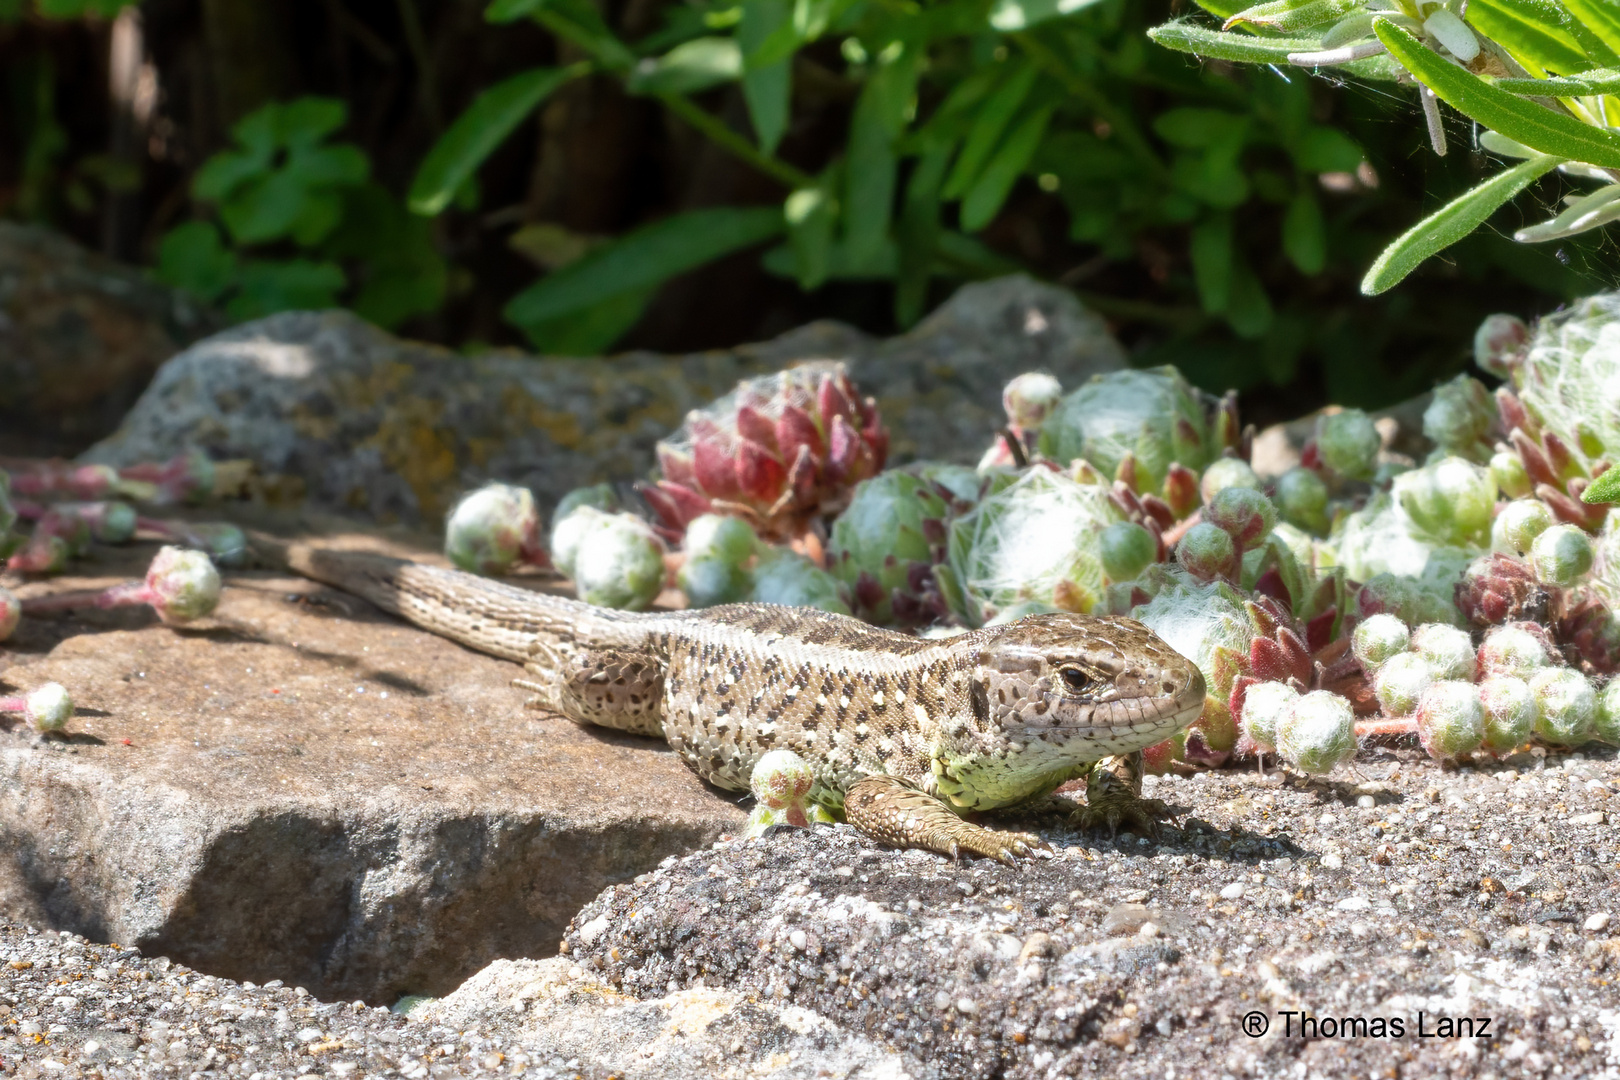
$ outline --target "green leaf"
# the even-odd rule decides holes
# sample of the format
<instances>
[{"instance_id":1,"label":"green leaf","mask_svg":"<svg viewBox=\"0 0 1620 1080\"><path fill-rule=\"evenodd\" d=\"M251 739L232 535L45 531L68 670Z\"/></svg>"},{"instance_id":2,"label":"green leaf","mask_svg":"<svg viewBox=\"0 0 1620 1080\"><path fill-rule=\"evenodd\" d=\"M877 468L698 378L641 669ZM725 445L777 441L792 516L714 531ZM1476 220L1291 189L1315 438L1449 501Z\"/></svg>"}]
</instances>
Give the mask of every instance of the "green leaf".
<instances>
[{"instance_id":1,"label":"green leaf","mask_svg":"<svg viewBox=\"0 0 1620 1080\"><path fill-rule=\"evenodd\" d=\"M192 221L174 228L165 235L159 246L157 272L159 279L173 286L184 289L209 302L215 301L229 289L234 282L236 273L236 257L223 244L216 228L208 221Z\"/></svg>"},{"instance_id":2,"label":"green leaf","mask_svg":"<svg viewBox=\"0 0 1620 1080\"><path fill-rule=\"evenodd\" d=\"M258 260L247 261L241 268L238 294L227 304L227 312L235 319L244 320L290 310L311 310L337 307L336 295L347 284L343 272L333 263L295 259L280 261Z\"/></svg>"},{"instance_id":3,"label":"green leaf","mask_svg":"<svg viewBox=\"0 0 1620 1080\"><path fill-rule=\"evenodd\" d=\"M830 267L830 256L836 219L836 202L825 187L801 188L792 193L784 204L784 217L787 223L790 244L795 260L795 273L802 290L813 291L827 280Z\"/></svg>"},{"instance_id":4,"label":"green leaf","mask_svg":"<svg viewBox=\"0 0 1620 1080\"><path fill-rule=\"evenodd\" d=\"M1274 310L1261 283L1245 259L1235 253L1232 258L1230 292L1225 314L1228 323L1240 337L1251 340L1263 337L1270 330L1274 320Z\"/></svg>"},{"instance_id":5,"label":"green leaf","mask_svg":"<svg viewBox=\"0 0 1620 1080\"><path fill-rule=\"evenodd\" d=\"M1541 155L1523 162L1471 189L1411 228L1388 246L1368 271L1360 285L1363 295L1377 295L1394 286L1426 259L1460 240L1485 222L1495 210L1518 194L1536 179L1557 167L1561 159L1552 155Z\"/></svg>"},{"instance_id":6,"label":"green leaf","mask_svg":"<svg viewBox=\"0 0 1620 1080\"><path fill-rule=\"evenodd\" d=\"M1038 147L1053 113L1053 106L1047 106L1030 113L1013 130L980 174L962 202L961 213L962 228L968 232L976 232L988 225L1000 210L1018 177L1023 171Z\"/></svg>"},{"instance_id":7,"label":"green leaf","mask_svg":"<svg viewBox=\"0 0 1620 1080\"><path fill-rule=\"evenodd\" d=\"M1576 119L1498 89L1439 56L1405 30L1382 18L1375 22L1375 31L1392 56L1441 98L1481 124L1542 153L1606 167L1620 167L1620 140L1613 133L1587 125Z\"/></svg>"},{"instance_id":8,"label":"green leaf","mask_svg":"<svg viewBox=\"0 0 1620 1080\"><path fill-rule=\"evenodd\" d=\"M1033 64L1019 63L980 108L960 154L943 190L945 199L961 198L967 192L1035 83L1038 73Z\"/></svg>"},{"instance_id":9,"label":"green leaf","mask_svg":"<svg viewBox=\"0 0 1620 1080\"><path fill-rule=\"evenodd\" d=\"M1055 18L1065 17L1090 7L1100 0L994 0L989 17L989 23L993 29L1005 33L1021 31Z\"/></svg>"},{"instance_id":10,"label":"green leaf","mask_svg":"<svg viewBox=\"0 0 1620 1080\"><path fill-rule=\"evenodd\" d=\"M1360 7L1363 0L1270 0L1235 13L1225 20L1222 29L1229 30L1238 25L1248 25L1279 33L1290 34L1335 21Z\"/></svg>"},{"instance_id":11,"label":"green leaf","mask_svg":"<svg viewBox=\"0 0 1620 1080\"><path fill-rule=\"evenodd\" d=\"M1594 479L1582 494L1582 500L1589 504L1605 504L1620 503L1620 468L1611 467Z\"/></svg>"},{"instance_id":12,"label":"green leaf","mask_svg":"<svg viewBox=\"0 0 1620 1080\"><path fill-rule=\"evenodd\" d=\"M589 70L583 64L564 68L536 68L511 77L482 92L434 144L420 166L407 198L412 213L435 217L449 205L461 187L505 139L554 91Z\"/></svg>"},{"instance_id":13,"label":"green leaf","mask_svg":"<svg viewBox=\"0 0 1620 1080\"><path fill-rule=\"evenodd\" d=\"M1569 18L1561 8L1550 0L1470 0L1465 20L1482 34L1507 49L1520 61L1561 73L1581 72L1593 66L1574 36L1562 26Z\"/></svg>"},{"instance_id":14,"label":"green leaf","mask_svg":"<svg viewBox=\"0 0 1620 1080\"><path fill-rule=\"evenodd\" d=\"M631 93L647 95L696 92L739 79L743 73L742 53L736 38L712 36L699 38L682 43L660 57L643 59L636 66L626 81L626 87Z\"/></svg>"},{"instance_id":15,"label":"green leaf","mask_svg":"<svg viewBox=\"0 0 1620 1080\"><path fill-rule=\"evenodd\" d=\"M1191 231L1189 249L1195 281L1204 312L1216 314L1226 311L1230 298L1233 258L1233 223L1229 214L1217 214L1205 219Z\"/></svg>"},{"instance_id":16,"label":"green leaf","mask_svg":"<svg viewBox=\"0 0 1620 1080\"><path fill-rule=\"evenodd\" d=\"M910 327L920 319L926 309L928 287L941 232L940 213L943 183L955 148L953 144L943 142L930 148L917 162L908 181L897 229L898 264L895 297L896 320L901 327Z\"/></svg>"},{"instance_id":17,"label":"green leaf","mask_svg":"<svg viewBox=\"0 0 1620 1080\"><path fill-rule=\"evenodd\" d=\"M227 198L250 180L265 173L271 166L274 150L268 147L262 151L222 151L211 156L197 172L193 180L193 195L200 200L218 202Z\"/></svg>"},{"instance_id":18,"label":"green leaf","mask_svg":"<svg viewBox=\"0 0 1620 1080\"><path fill-rule=\"evenodd\" d=\"M1284 251L1300 272L1309 276L1319 274L1325 266L1325 228L1319 203L1309 189L1298 192L1291 202L1283 220L1282 236Z\"/></svg>"},{"instance_id":19,"label":"green leaf","mask_svg":"<svg viewBox=\"0 0 1620 1080\"><path fill-rule=\"evenodd\" d=\"M504 310L507 319L522 329L582 310L622 294L655 288L669 279L731 253L759 243L781 233L784 223L780 207L722 208L686 211L637 229L615 241L598 247L581 259L545 277L513 297Z\"/></svg>"},{"instance_id":20,"label":"green leaf","mask_svg":"<svg viewBox=\"0 0 1620 1080\"><path fill-rule=\"evenodd\" d=\"M1609 0L1564 0L1565 7L1574 18L1613 52L1620 53L1620 6Z\"/></svg>"},{"instance_id":21,"label":"green leaf","mask_svg":"<svg viewBox=\"0 0 1620 1080\"><path fill-rule=\"evenodd\" d=\"M916 69L915 57L908 52L879 67L869 78L855 106L848 139L846 189L844 211L846 255L855 263L876 255L888 235L897 184L898 158L895 142L904 125L904 117L915 91Z\"/></svg>"},{"instance_id":22,"label":"green leaf","mask_svg":"<svg viewBox=\"0 0 1620 1080\"><path fill-rule=\"evenodd\" d=\"M523 326L525 334L537 350L553 356L590 356L604 353L639 321L657 291L656 286L617 294L563 316Z\"/></svg>"},{"instance_id":23,"label":"green leaf","mask_svg":"<svg viewBox=\"0 0 1620 1080\"><path fill-rule=\"evenodd\" d=\"M1234 130L1246 125L1248 117L1218 109L1184 107L1167 110L1153 120L1153 130L1170 145L1182 148L1195 149L1206 148L1218 141L1227 138Z\"/></svg>"},{"instance_id":24,"label":"green leaf","mask_svg":"<svg viewBox=\"0 0 1620 1080\"><path fill-rule=\"evenodd\" d=\"M1290 53L1317 51L1319 39L1258 37L1235 33L1224 33L1190 21L1182 20L1161 25L1148 31L1148 36L1160 45L1173 50L1192 54L1202 58L1244 63L1287 65Z\"/></svg>"},{"instance_id":25,"label":"green leaf","mask_svg":"<svg viewBox=\"0 0 1620 1080\"><path fill-rule=\"evenodd\" d=\"M1577 76L1555 77L1545 79L1523 78L1504 78L1495 80L1493 85L1499 89L1525 96L1570 97L1620 93L1620 70L1608 68L1590 70Z\"/></svg>"},{"instance_id":26,"label":"green leaf","mask_svg":"<svg viewBox=\"0 0 1620 1080\"><path fill-rule=\"evenodd\" d=\"M363 183L369 177L370 163L363 151L351 144L340 144L332 146L300 146L291 148L282 169L307 187L346 187Z\"/></svg>"},{"instance_id":27,"label":"green leaf","mask_svg":"<svg viewBox=\"0 0 1620 1080\"><path fill-rule=\"evenodd\" d=\"M485 21L494 24L508 23L531 15L545 4L545 0L493 0L484 11Z\"/></svg>"},{"instance_id":28,"label":"green leaf","mask_svg":"<svg viewBox=\"0 0 1620 1080\"><path fill-rule=\"evenodd\" d=\"M1296 165L1301 170L1312 173L1353 172L1364 158L1364 151L1354 140L1337 128L1321 125L1310 125L1289 147Z\"/></svg>"},{"instance_id":29,"label":"green leaf","mask_svg":"<svg viewBox=\"0 0 1620 1080\"><path fill-rule=\"evenodd\" d=\"M345 124L347 116L347 105L339 99L304 96L282 105L276 117L278 143L289 148L310 148Z\"/></svg>"},{"instance_id":30,"label":"green leaf","mask_svg":"<svg viewBox=\"0 0 1620 1080\"><path fill-rule=\"evenodd\" d=\"M242 245L264 243L287 236L304 211L308 188L296 177L282 169L248 183L220 205L220 216L235 243Z\"/></svg>"},{"instance_id":31,"label":"green leaf","mask_svg":"<svg viewBox=\"0 0 1620 1080\"><path fill-rule=\"evenodd\" d=\"M790 54L765 65L747 64L743 79L743 94L760 149L767 155L773 155L788 126L791 98L792 61ZM767 42L776 30L790 25L789 0L745 0L737 33L737 38L745 58L749 58Z\"/></svg>"}]
</instances>

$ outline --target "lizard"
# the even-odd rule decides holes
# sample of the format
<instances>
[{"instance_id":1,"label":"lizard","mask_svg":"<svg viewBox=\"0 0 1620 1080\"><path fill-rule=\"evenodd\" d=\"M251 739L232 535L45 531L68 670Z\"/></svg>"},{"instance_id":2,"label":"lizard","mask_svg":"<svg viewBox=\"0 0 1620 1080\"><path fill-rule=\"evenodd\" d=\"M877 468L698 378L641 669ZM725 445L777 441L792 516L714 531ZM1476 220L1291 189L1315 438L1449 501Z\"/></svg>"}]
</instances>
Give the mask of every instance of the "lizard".
<instances>
[{"instance_id":1,"label":"lizard","mask_svg":"<svg viewBox=\"0 0 1620 1080\"><path fill-rule=\"evenodd\" d=\"M1138 823L1150 829L1163 807L1141 799L1142 751L1194 722L1205 705L1205 682L1198 668L1140 623L1124 617L1044 613L942 639L921 638L814 609L747 602L686 611L632 612L603 608L454 570L373 554L292 544L279 559L297 573L353 594L417 626L481 652L524 664L528 676L513 683L533 693L526 703L581 723L663 738L702 779L724 790L747 790L754 763L771 749L790 749L808 761L816 776L810 797L874 840L895 847L918 847L955 857L968 852L1010 862L1033 853L1042 842L1030 835L989 829L964 819L969 812L1043 805L1059 785L1089 771L1086 806L1076 810L1081 825Z\"/></svg>"}]
</instances>

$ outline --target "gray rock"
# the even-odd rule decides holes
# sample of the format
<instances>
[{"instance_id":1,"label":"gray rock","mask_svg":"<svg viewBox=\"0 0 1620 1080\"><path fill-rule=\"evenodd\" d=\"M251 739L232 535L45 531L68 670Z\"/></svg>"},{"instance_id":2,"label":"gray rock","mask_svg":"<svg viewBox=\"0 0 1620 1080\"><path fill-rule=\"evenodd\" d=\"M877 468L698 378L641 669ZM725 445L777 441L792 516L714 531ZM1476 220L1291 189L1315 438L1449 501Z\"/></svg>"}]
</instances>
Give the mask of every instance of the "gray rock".
<instances>
[{"instance_id":1,"label":"gray rock","mask_svg":"<svg viewBox=\"0 0 1620 1080\"><path fill-rule=\"evenodd\" d=\"M225 325L222 319L183 293L156 284L139 271L93 254L66 238L43 228L0 221L0 427L22 430L53 445L81 447L113 430L158 368L180 348Z\"/></svg>"},{"instance_id":2,"label":"gray rock","mask_svg":"<svg viewBox=\"0 0 1620 1080\"><path fill-rule=\"evenodd\" d=\"M278 977L324 996L390 1004L403 993L444 994L495 957L551 955L570 918L589 897L742 824L734 802L709 790L660 742L608 733L522 710L523 693L508 686L519 670L395 622L353 599L294 578L233 573L214 618L177 631L159 625L146 609L28 618L0 655L0 696L56 680L71 690L79 709L65 741L0 725L0 914L165 954L213 974L262 982ZM137 577L153 549L100 549L96 576L8 586L29 595Z\"/></svg>"},{"instance_id":3,"label":"gray rock","mask_svg":"<svg viewBox=\"0 0 1620 1080\"><path fill-rule=\"evenodd\" d=\"M264 473L290 478L316 506L363 512L381 521L436 522L462 491L490 478L531 486L547 505L581 484L635 479L649 472L655 441L677 427L687 412L730 390L738 379L814 358L845 360L863 391L877 398L892 432L891 461L925 457L974 462L1002 423L1000 388L1024 370L1047 369L1068 385L1124 364L1124 354L1099 318L1062 290L1016 276L967 286L912 332L879 343L840 323L815 323L765 343L683 357L635 353L591 361L498 354L471 357L399 340L344 312L292 313L244 325L205 340L167 363L116 434L94 447L86 459L115 464L167 459L188 446L201 446L218 458L251 458Z\"/></svg>"}]
</instances>

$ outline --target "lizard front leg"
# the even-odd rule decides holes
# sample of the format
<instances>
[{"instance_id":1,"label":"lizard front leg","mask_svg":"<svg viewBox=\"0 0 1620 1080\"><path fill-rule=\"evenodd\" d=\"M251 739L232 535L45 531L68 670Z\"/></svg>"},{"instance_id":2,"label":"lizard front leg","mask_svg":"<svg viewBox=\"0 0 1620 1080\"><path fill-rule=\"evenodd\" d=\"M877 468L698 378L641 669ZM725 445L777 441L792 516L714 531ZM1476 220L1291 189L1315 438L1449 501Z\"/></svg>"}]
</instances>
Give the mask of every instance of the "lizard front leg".
<instances>
[{"instance_id":1,"label":"lizard front leg","mask_svg":"<svg viewBox=\"0 0 1620 1080\"><path fill-rule=\"evenodd\" d=\"M964 852L987 856L1012 866L1017 856L1028 856L1046 844L1033 834L992 831L964 820L944 803L892 776L874 775L855 783L846 794L844 805L846 821L864 835L884 844L902 848L920 848L957 858Z\"/></svg>"},{"instance_id":2,"label":"lizard front leg","mask_svg":"<svg viewBox=\"0 0 1620 1080\"><path fill-rule=\"evenodd\" d=\"M1148 837L1156 834L1158 821L1171 815L1168 806L1159 800L1141 798L1144 763L1142 752L1136 751L1099 760L1092 766L1087 783L1087 803L1073 812L1070 823L1083 829L1106 826L1112 836L1123 822Z\"/></svg>"}]
</instances>

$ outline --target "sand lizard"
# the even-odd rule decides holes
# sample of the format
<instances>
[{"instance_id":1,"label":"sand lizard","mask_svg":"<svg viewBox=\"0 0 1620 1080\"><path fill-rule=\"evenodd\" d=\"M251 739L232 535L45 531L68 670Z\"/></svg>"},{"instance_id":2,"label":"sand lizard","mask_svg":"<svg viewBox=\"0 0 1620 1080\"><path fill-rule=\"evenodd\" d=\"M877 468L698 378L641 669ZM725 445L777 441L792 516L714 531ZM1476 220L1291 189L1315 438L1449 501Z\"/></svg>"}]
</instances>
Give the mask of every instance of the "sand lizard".
<instances>
[{"instance_id":1,"label":"sand lizard","mask_svg":"<svg viewBox=\"0 0 1620 1080\"><path fill-rule=\"evenodd\" d=\"M380 556L293 545L283 555L294 571L360 596L416 625L482 652L523 663L531 677L513 682L535 693L528 704L555 711L579 723L665 738L701 778L725 790L747 790L754 763L771 749L791 749L810 762L818 780L811 796L878 841L956 855L965 850L1009 861L1040 843L1029 835L985 829L960 817L966 812L1035 804L1066 781L1090 770L1084 824L1150 820L1140 799L1141 749L1164 740L1196 719L1205 703L1205 684L1198 668L1133 619L1060 613L1037 615L939 640L922 639L813 609L743 603L690 611L634 613L600 608L455 571Z\"/></svg>"}]
</instances>

